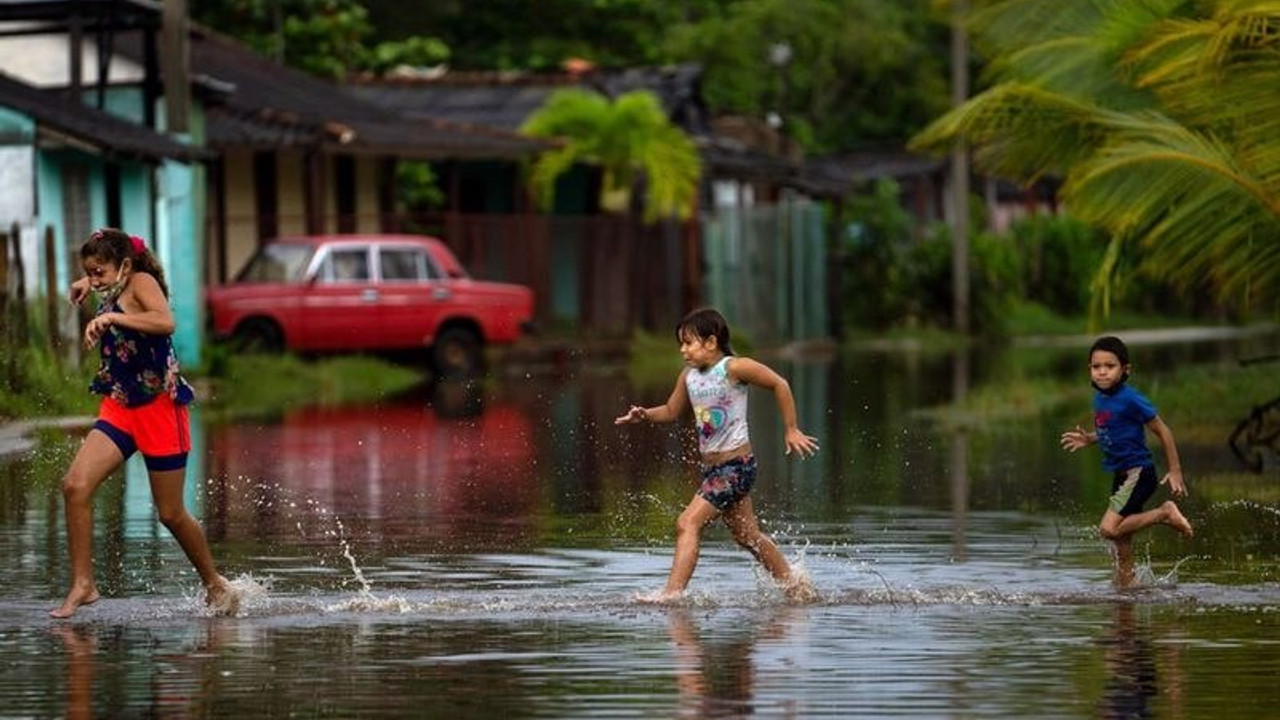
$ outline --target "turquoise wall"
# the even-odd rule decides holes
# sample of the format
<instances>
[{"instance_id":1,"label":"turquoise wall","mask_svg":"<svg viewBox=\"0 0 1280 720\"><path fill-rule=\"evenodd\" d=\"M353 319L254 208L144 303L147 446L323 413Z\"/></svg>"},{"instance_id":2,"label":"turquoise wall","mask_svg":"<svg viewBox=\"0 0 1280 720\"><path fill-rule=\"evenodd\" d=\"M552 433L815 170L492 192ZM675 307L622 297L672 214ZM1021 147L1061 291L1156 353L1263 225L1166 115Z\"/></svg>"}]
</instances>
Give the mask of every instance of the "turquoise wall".
<instances>
[{"instance_id":1,"label":"turquoise wall","mask_svg":"<svg viewBox=\"0 0 1280 720\"><path fill-rule=\"evenodd\" d=\"M177 328L173 341L181 363L198 364L202 350L203 314L202 310L205 215L205 173L202 165L166 161L158 168L145 163L120 162L121 228L146 239L165 269ZM77 164L86 167L88 214L91 229L107 224L108 215L104 160L99 155L72 149L36 150L36 224L39 229L39 250L34 260L42 287L47 273L43 239L46 228L52 228L57 253L54 259L57 288L44 289L59 295L79 273L78 248L85 238L68 236L64 182L67 168ZM143 96L139 88L111 88L104 95L104 109L111 114L140 123L144 115ZM0 107L0 144L34 144L37 126L28 116ZM173 137L180 142L203 142L205 123L202 106L192 107L191 136ZM85 104L96 107L96 92L85 92ZM163 104L157 114L163 126Z\"/></svg>"},{"instance_id":2,"label":"turquoise wall","mask_svg":"<svg viewBox=\"0 0 1280 720\"><path fill-rule=\"evenodd\" d=\"M176 322L176 328L173 339L180 363L192 365L200 360L203 328L200 322L202 289L201 266L201 249L197 242L195 208L192 198L194 175L191 166L166 160L160 172L161 181L157 212L158 222L162 228L157 245L162 257L170 291L170 303Z\"/></svg>"},{"instance_id":3,"label":"turquoise wall","mask_svg":"<svg viewBox=\"0 0 1280 720\"><path fill-rule=\"evenodd\" d=\"M30 118L22 114L0 107L0 145L28 145L35 141L35 124Z\"/></svg>"}]
</instances>

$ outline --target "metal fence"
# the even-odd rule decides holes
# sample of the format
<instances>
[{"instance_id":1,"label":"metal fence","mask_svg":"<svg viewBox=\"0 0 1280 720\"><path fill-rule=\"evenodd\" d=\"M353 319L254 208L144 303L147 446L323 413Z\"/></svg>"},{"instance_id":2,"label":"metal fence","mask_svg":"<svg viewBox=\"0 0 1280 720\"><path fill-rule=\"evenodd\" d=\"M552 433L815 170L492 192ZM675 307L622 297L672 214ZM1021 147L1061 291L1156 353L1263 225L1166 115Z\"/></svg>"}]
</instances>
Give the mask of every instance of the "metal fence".
<instances>
[{"instance_id":1,"label":"metal fence","mask_svg":"<svg viewBox=\"0 0 1280 720\"><path fill-rule=\"evenodd\" d=\"M776 205L723 209L704 218L702 244L706 259L707 302L721 309L736 330L740 330L758 344L777 344L826 337L828 330L826 214L822 205L805 199L787 199Z\"/></svg>"}]
</instances>

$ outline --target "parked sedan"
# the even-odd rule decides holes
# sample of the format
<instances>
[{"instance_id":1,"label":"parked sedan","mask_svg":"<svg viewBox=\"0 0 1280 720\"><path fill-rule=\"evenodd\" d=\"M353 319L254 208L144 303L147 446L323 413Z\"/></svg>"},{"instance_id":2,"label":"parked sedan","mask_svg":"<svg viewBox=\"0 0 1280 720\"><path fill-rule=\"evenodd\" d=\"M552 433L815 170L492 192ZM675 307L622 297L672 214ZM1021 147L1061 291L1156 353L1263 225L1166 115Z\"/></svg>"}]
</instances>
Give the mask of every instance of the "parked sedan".
<instances>
[{"instance_id":1,"label":"parked sedan","mask_svg":"<svg viewBox=\"0 0 1280 720\"><path fill-rule=\"evenodd\" d=\"M407 235L335 235L283 238L264 244L233 282L208 291L208 319L215 337L232 340L241 348L263 351L351 351L429 349L436 369L443 374L461 374L479 369L485 343L513 343L532 323L533 292L525 286L472 280L445 244L433 238Z\"/></svg>"}]
</instances>

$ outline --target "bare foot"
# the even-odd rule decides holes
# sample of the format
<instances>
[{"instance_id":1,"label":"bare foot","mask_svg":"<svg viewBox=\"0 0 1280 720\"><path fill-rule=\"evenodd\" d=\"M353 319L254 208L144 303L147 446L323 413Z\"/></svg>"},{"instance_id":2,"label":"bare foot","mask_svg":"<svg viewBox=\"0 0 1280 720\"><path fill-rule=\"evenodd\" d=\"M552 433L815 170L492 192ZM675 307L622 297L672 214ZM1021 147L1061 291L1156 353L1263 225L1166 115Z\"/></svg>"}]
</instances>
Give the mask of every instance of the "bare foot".
<instances>
[{"instance_id":1,"label":"bare foot","mask_svg":"<svg viewBox=\"0 0 1280 720\"><path fill-rule=\"evenodd\" d=\"M668 604L679 600L683 595L683 591L670 591L666 589L644 594L637 594L634 598L636 602L643 604Z\"/></svg>"},{"instance_id":2,"label":"bare foot","mask_svg":"<svg viewBox=\"0 0 1280 720\"><path fill-rule=\"evenodd\" d=\"M235 616L239 610L240 599L238 593L224 577L218 576L217 580L206 586L206 604L210 612L215 615L226 616Z\"/></svg>"},{"instance_id":3,"label":"bare foot","mask_svg":"<svg viewBox=\"0 0 1280 720\"><path fill-rule=\"evenodd\" d=\"M1186 537L1191 538L1194 533L1192 526L1173 501L1165 501L1164 508L1168 514L1165 522L1171 526Z\"/></svg>"},{"instance_id":4,"label":"bare foot","mask_svg":"<svg viewBox=\"0 0 1280 720\"><path fill-rule=\"evenodd\" d=\"M72 617L78 608L83 605L89 605L100 599L100 595L94 584L86 587L74 586L69 592L62 605L50 612L51 618L63 619Z\"/></svg>"},{"instance_id":5,"label":"bare foot","mask_svg":"<svg viewBox=\"0 0 1280 720\"><path fill-rule=\"evenodd\" d=\"M818 598L818 594L807 574L793 570L790 579L783 584L783 590L788 601L797 604L809 604L815 602Z\"/></svg>"}]
</instances>

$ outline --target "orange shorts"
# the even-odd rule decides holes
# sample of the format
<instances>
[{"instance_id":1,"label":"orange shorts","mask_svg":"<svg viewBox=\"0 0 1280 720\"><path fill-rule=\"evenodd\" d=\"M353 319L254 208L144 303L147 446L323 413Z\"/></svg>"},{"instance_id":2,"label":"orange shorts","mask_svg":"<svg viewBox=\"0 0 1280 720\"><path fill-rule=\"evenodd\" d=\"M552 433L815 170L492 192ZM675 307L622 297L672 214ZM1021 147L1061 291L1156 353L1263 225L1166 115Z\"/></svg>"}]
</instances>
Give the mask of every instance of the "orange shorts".
<instances>
[{"instance_id":1,"label":"orange shorts","mask_svg":"<svg viewBox=\"0 0 1280 720\"><path fill-rule=\"evenodd\" d=\"M165 393L145 405L128 407L109 397L103 397L94 427L114 442L126 459L136 451L141 451L148 470L159 471L174 470L184 468L190 447L189 421L187 407L176 403Z\"/></svg>"}]
</instances>

